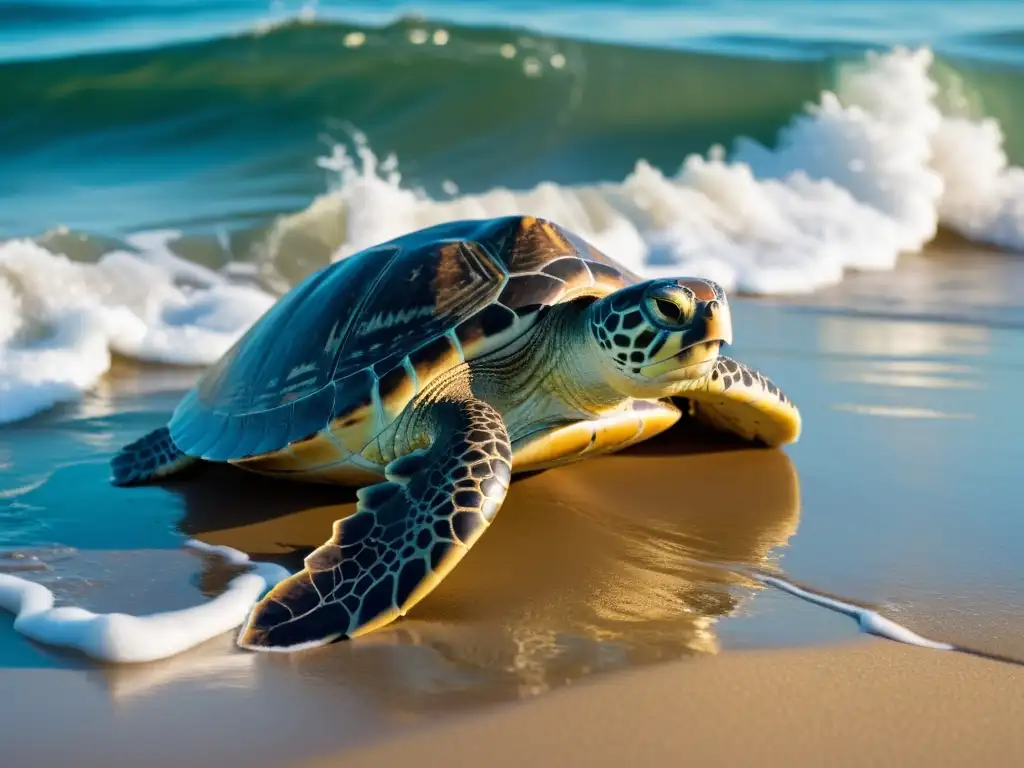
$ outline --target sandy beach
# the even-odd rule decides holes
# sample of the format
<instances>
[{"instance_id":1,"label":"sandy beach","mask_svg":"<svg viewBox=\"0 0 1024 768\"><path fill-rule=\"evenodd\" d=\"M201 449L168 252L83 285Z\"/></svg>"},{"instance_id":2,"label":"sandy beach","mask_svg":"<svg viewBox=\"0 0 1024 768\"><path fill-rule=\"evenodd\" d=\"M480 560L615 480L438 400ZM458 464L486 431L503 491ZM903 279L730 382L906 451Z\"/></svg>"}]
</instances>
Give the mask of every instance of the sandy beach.
<instances>
[{"instance_id":1,"label":"sandy beach","mask_svg":"<svg viewBox=\"0 0 1024 768\"><path fill-rule=\"evenodd\" d=\"M999 255L969 252L979 269L963 270L964 251L934 251L887 275L855 274L839 288L802 300L736 299L737 356L770 373L801 406L806 424L803 439L784 451L757 449L698 432L691 424L621 454L518 479L494 527L443 585L404 620L359 640L289 656L243 654L228 634L165 662L107 667L32 644L0 619L0 733L5 766L246 764L391 765L414 759L423 765L672 764L683 758L703 764L828 764L1013 765L1022 757L1023 670L1017 665L864 637L851 619L758 584L745 574L755 568L873 608L930 638L1023 659L1024 590L1018 561L1024 526L1017 507L1019 410L1005 408L1024 369L1024 317L1017 303L1024 267ZM107 485L105 457L130 435L163 418L196 372L119 365L101 389L82 402L4 429L0 447L15 480L5 486L7 526L62 545L29 553L4 550L4 570L23 568L56 591L61 602L103 611L149 612L184 607L218 593L237 569L181 548L186 536L294 567L354 505L351 492L267 480L238 470L209 468L167 485L116 490Z\"/></svg>"},{"instance_id":2,"label":"sandy beach","mask_svg":"<svg viewBox=\"0 0 1024 768\"><path fill-rule=\"evenodd\" d=\"M1024 757L1024 735L1019 728L1024 712L1024 670L991 662L918 650L877 639L849 645L793 651L747 651L664 666L559 692L522 707L491 712L398 738L382 745L300 764L313 768L398 765L413 759L426 767L491 765L642 766L693 764L708 766L764 765L905 766L1018 765Z\"/></svg>"}]
</instances>

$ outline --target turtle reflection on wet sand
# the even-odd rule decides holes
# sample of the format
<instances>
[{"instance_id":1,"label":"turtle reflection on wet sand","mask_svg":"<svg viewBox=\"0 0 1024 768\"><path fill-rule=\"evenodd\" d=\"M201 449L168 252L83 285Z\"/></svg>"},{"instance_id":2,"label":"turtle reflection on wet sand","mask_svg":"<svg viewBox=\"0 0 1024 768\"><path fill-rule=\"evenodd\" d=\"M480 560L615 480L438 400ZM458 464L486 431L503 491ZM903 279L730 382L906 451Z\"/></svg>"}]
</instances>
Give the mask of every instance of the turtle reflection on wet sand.
<instances>
[{"instance_id":1,"label":"turtle reflection on wet sand","mask_svg":"<svg viewBox=\"0 0 1024 768\"><path fill-rule=\"evenodd\" d=\"M315 272L283 297L182 399L168 424L126 447L112 462L115 484L128 484L164 478L200 460L230 463L278 477L359 486L357 513L335 522L332 538L305 558L305 569L274 587L254 609L238 643L254 650L295 650L364 634L391 622L429 594L473 546L503 504L512 474L552 467L623 449L667 430L686 412L705 424L772 447L796 441L801 417L793 403L767 377L719 353L733 338L725 291L709 280L682 278L641 280L577 236L546 220L516 216L441 224L388 241Z\"/></svg>"},{"instance_id":2,"label":"turtle reflection on wet sand","mask_svg":"<svg viewBox=\"0 0 1024 768\"><path fill-rule=\"evenodd\" d=\"M649 441L607 457L517 478L492 532L478 541L472 553L410 615L355 642L332 646L332 653L294 654L287 665L251 667L252 655L228 653L229 637L154 664L109 666L101 677L113 697L132 696L183 679L202 679L205 685L236 685L244 670L276 697L306 701L303 727L317 727L313 711L360 711L362 718L336 725L355 738L383 721L444 712L477 711L481 705L518 700L615 671L720 651L746 642L755 633L792 620L790 602L760 595L764 587L743 574L749 571L774 572L800 524L800 484L796 469L784 450L746 450L741 441L685 423ZM283 483L219 467L170 486L185 512L177 525L182 535L251 552L255 559L301 567L302 556L322 542L325 526L355 511L354 493L324 485ZM204 555L198 583L204 595L218 595L239 570L217 557ZM231 507L225 509L222 488L232 485ZM680 477L700 479L677 492ZM744 620L754 614L760 631ZM231 707L233 718L247 710Z\"/></svg>"}]
</instances>

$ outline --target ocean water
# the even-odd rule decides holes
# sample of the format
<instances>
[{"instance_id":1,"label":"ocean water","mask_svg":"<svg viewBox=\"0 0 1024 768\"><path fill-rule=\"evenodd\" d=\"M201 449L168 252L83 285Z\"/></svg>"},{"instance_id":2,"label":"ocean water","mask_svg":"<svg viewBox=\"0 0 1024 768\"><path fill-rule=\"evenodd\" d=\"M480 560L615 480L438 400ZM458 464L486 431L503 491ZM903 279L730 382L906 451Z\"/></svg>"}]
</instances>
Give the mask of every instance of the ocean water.
<instances>
[{"instance_id":1,"label":"ocean water","mask_svg":"<svg viewBox=\"0 0 1024 768\"><path fill-rule=\"evenodd\" d=\"M60 0L0 4L0 573L26 574L68 601L99 611L177 610L224 591L224 564L205 560L200 577L183 539L198 535L291 568L352 505L318 488L281 488L252 477L227 509L219 480L170 488L110 489L106 462L116 447L165 422L184 390L290 286L318 267L402 232L448 219L522 213L553 217L642 274L704 274L757 299L735 302L740 356L779 379L806 412L805 438L786 452L726 451L681 456L664 446L518 482L501 536L489 536L417 616L382 635L403 649L377 659L372 682L353 680L372 651L361 647L294 663L308 676L378 693L389 674L395 701L477 700L486 679L504 681L503 698L547 689L603 669L795 636L809 641L850 636L849 622L799 606L788 595L759 592L737 572L778 566L822 589L869 600L929 636L1018 655L1022 598L1015 454L1022 416L1012 403L1022 368L1024 201L1024 6L1018 2L576 1L309 3ZM543 542L530 578L505 579L557 506L559 536ZM0 656L32 667L35 650L0 619ZM679 495L655 485L677 474L712 479ZM639 511L632 484L639 476L652 495ZM588 553L575 562L557 555L566 540ZM179 661L206 670L207 650ZM213 660L233 670L238 653Z\"/></svg>"},{"instance_id":2,"label":"ocean water","mask_svg":"<svg viewBox=\"0 0 1024 768\"><path fill-rule=\"evenodd\" d=\"M143 361L206 365L218 357L283 291L313 269L376 242L440 220L523 212L555 218L642 273L706 274L736 291L767 294L807 293L838 282L849 269L892 269L900 253L922 250L943 226L973 241L1019 252L1024 245L1024 6L1014 2L840 2L827 5L797 0L616 3L602 0L568 2L280 3L168 0L141 5L113 0L6 3L0 16L0 423L23 418L89 391L109 367L112 353Z\"/></svg>"}]
</instances>

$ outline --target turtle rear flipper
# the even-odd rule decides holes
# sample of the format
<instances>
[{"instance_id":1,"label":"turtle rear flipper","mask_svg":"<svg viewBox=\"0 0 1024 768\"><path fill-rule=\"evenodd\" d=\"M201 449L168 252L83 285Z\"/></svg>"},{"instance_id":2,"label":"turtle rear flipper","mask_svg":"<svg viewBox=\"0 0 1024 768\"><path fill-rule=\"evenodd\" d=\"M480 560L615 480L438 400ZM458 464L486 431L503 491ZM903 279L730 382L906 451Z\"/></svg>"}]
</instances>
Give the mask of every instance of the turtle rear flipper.
<instances>
[{"instance_id":1,"label":"turtle rear flipper","mask_svg":"<svg viewBox=\"0 0 1024 768\"><path fill-rule=\"evenodd\" d=\"M356 514L335 522L333 537L306 558L305 569L275 586L254 609L237 642L247 649L270 651L300 650L367 633L393 621L430 593L455 566L484 531L502 504L510 481L512 455L505 425L498 411L482 401L471 399L460 401L445 400L428 407L432 445L396 459L385 466L387 481L359 489Z\"/></svg>"},{"instance_id":2,"label":"turtle rear flipper","mask_svg":"<svg viewBox=\"0 0 1024 768\"><path fill-rule=\"evenodd\" d=\"M745 439L771 446L776 446L797 442L801 431L801 418L798 409L776 384L767 377L743 364L725 356L719 356L711 372L678 395L690 401L695 419L716 429L733 433Z\"/></svg>"},{"instance_id":3,"label":"turtle rear flipper","mask_svg":"<svg viewBox=\"0 0 1024 768\"><path fill-rule=\"evenodd\" d=\"M179 472L199 460L182 452L172 440L169 429L165 426L151 432L138 440L125 446L112 460L113 483L120 486L145 482L164 477Z\"/></svg>"}]
</instances>

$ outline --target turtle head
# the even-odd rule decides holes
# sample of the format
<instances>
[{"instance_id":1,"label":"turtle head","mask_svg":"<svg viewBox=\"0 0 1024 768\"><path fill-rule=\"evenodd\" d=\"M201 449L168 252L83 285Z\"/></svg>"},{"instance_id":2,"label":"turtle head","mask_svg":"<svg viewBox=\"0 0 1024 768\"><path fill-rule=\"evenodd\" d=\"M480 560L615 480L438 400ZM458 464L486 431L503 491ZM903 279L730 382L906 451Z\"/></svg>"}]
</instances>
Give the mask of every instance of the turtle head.
<instances>
[{"instance_id":1,"label":"turtle head","mask_svg":"<svg viewBox=\"0 0 1024 768\"><path fill-rule=\"evenodd\" d=\"M699 378L709 372L718 356L721 345L732 342L731 316L724 290L712 281L694 278L650 280L624 288L592 304L589 311L588 331L597 350L605 380L615 389L630 397L647 398L661 397L676 393L681 383Z\"/></svg>"}]
</instances>

